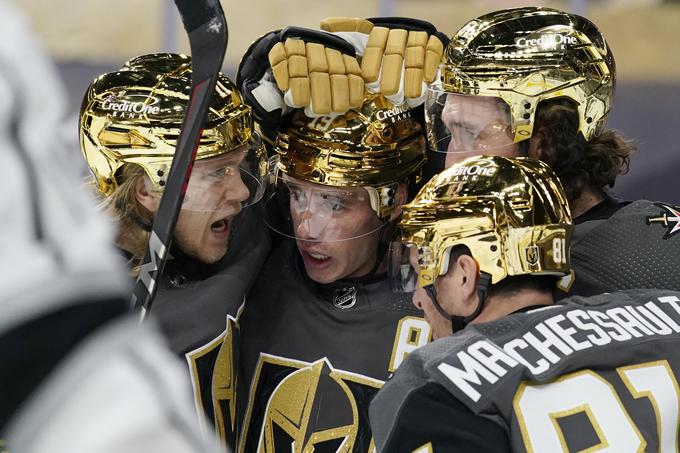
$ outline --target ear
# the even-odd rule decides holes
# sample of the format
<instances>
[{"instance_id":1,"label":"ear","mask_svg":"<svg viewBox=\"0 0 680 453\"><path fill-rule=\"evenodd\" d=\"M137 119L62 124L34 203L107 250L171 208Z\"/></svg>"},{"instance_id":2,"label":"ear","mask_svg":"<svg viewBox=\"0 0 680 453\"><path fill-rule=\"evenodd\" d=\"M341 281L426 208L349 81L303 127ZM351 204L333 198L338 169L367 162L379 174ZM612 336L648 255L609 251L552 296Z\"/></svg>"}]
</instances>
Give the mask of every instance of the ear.
<instances>
[{"instance_id":1,"label":"ear","mask_svg":"<svg viewBox=\"0 0 680 453\"><path fill-rule=\"evenodd\" d=\"M474 258L466 254L461 254L454 261L450 263L446 274L438 277L435 281L435 286L437 290L442 296L439 302L446 309L448 313L455 313L461 316L466 316L472 313L477 305L478 298L476 289L479 277L479 268L477 263Z\"/></svg>"},{"instance_id":2,"label":"ear","mask_svg":"<svg viewBox=\"0 0 680 453\"><path fill-rule=\"evenodd\" d=\"M402 206L405 204L408 197L408 186L404 183L399 183L398 188L397 186L397 191L394 197L395 204L395 208L390 216L390 220L394 220L400 216L402 212Z\"/></svg>"},{"instance_id":3,"label":"ear","mask_svg":"<svg viewBox=\"0 0 680 453\"><path fill-rule=\"evenodd\" d=\"M461 279L461 287L463 294L462 294L466 299L475 298L477 297L477 285L479 277L479 266L476 260L472 256L465 254L460 255L455 265L457 277Z\"/></svg>"},{"instance_id":4,"label":"ear","mask_svg":"<svg viewBox=\"0 0 680 453\"><path fill-rule=\"evenodd\" d=\"M134 187L134 191L136 200L143 206L153 214L157 212L160 202L160 198L151 193L147 188L146 180L147 176L142 174L137 180Z\"/></svg>"}]
</instances>

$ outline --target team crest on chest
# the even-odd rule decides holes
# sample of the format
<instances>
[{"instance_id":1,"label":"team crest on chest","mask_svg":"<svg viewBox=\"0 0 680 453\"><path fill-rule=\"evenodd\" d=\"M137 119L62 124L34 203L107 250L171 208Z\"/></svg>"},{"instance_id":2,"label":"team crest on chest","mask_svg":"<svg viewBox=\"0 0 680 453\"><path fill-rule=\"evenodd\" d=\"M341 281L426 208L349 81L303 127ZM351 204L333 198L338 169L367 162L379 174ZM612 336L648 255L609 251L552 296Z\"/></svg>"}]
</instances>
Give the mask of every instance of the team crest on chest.
<instances>
[{"instance_id":1,"label":"team crest on chest","mask_svg":"<svg viewBox=\"0 0 680 453\"><path fill-rule=\"evenodd\" d=\"M657 223L668 229L662 239L667 239L673 236L680 231L680 208L661 203L655 203L655 205L663 209L658 216L650 216L646 217L646 221L647 225L655 224Z\"/></svg>"},{"instance_id":2,"label":"team crest on chest","mask_svg":"<svg viewBox=\"0 0 680 453\"><path fill-rule=\"evenodd\" d=\"M351 308L356 305L356 298L357 290L355 286L350 286L348 287L344 287L336 290L333 300L333 305L337 308L342 310L346 309Z\"/></svg>"},{"instance_id":3,"label":"team crest on chest","mask_svg":"<svg viewBox=\"0 0 680 453\"><path fill-rule=\"evenodd\" d=\"M322 358L312 363L261 354L251 387L244 428L238 452L256 451L266 453L325 451L356 453L371 451L375 448L366 416L367 406L361 406L361 402L370 401L382 385L382 381L334 368L328 359Z\"/></svg>"}]
</instances>

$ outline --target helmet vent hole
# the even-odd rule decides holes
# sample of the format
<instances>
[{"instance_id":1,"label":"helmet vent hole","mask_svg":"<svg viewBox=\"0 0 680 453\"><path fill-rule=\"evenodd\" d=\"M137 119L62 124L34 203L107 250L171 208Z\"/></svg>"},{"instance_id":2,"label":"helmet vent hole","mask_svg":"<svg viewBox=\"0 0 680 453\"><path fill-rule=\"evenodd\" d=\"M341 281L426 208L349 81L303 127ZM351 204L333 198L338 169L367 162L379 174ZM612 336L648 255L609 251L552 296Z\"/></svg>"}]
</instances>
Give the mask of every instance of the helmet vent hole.
<instances>
[{"instance_id":1,"label":"helmet vent hole","mask_svg":"<svg viewBox=\"0 0 680 453\"><path fill-rule=\"evenodd\" d=\"M496 244L492 244L490 247L490 249L492 252L496 252L498 249L497 245Z\"/></svg>"},{"instance_id":2,"label":"helmet vent hole","mask_svg":"<svg viewBox=\"0 0 680 453\"><path fill-rule=\"evenodd\" d=\"M527 211L531 210L531 202L525 199L518 199L514 200L510 200L510 206L516 211Z\"/></svg>"}]
</instances>

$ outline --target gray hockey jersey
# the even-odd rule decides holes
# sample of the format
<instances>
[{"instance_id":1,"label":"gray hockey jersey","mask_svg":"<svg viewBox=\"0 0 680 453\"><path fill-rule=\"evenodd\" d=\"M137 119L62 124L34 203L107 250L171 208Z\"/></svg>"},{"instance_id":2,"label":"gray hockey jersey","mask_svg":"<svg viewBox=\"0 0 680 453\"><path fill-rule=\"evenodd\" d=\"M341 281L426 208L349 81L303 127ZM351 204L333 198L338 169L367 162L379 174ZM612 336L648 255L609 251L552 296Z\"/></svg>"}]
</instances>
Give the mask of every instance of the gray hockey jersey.
<instances>
[{"instance_id":1,"label":"gray hockey jersey","mask_svg":"<svg viewBox=\"0 0 680 453\"><path fill-rule=\"evenodd\" d=\"M368 419L368 404L379 388L409 353L430 341L430 327L407 298L392 292L384 275L358 281L344 281L321 286L307 278L294 241L285 240L270 257L248 296L238 320L231 319L228 331L210 347L197 354L193 367L201 406L212 410L217 430L231 446L239 439L236 451L290 452L292 444L317 451L335 451L358 452L372 451L373 445ZM215 363L212 375L206 379L211 360Z\"/></svg>"},{"instance_id":2,"label":"gray hockey jersey","mask_svg":"<svg viewBox=\"0 0 680 453\"><path fill-rule=\"evenodd\" d=\"M435 342L411 354L375 398L369 411L378 451L491 452L571 452L595 449L614 452L639 451L676 451L678 447L680 352L680 292L668 290L631 290L587 298L575 297L549 307L511 315L494 322L469 326L459 334Z\"/></svg>"},{"instance_id":3,"label":"gray hockey jersey","mask_svg":"<svg viewBox=\"0 0 680 453\"><path fill-rule=\"evenodd\" d=\"M591 219L581 222L577 219L571 245L571 265L575 273L563 279L560 286L564 291L558 291L557 297L565 297L571 295L589 296L619 290L641 288L663 288L680 290L680 208L664 203L657 203L645 200L638 200L622 207L609 217Z\"/></svg>"}]
</instances>

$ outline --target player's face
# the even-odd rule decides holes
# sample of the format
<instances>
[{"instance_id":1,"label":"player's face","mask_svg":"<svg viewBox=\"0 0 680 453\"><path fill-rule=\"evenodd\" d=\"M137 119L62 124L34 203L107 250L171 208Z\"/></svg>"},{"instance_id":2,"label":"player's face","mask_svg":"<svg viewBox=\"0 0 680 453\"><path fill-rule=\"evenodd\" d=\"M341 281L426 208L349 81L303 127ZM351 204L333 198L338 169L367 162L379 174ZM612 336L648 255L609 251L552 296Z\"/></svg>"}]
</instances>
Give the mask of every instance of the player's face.
<instances>
[{"instance_id":1,"label":"player's face","mask_svg":"<svg viewBox=\"0 0 680 453\"><path fill-rule=\"evenodd\" d=\"M187 254L205 263L213 263L219 261L227 252L229 239L233 217L241 211L241 202L249 198L249 191L242 181L238 167L245 154L233 152L216 158L199 161L194 169L185 200L176 225L175 234L175 243Z\"/></svg>"},{"instance_id":2,"label":"player's face","mask_svg":"<svg viewBox=\"0 0 680 453\"><path fill-rule=\"evenodd\" d=\"M344 278L361 277L369 273L375 264L377 257L378 240L381 223L378 217L371 207L368 192L362 188L335 188L297 181L288 183L290 195L290 212L296 240L308 277L321 284L330 283Z\"/></svg>"},{"instance_id":3,"label":"player's face","mask_svg":"<svg viewBox=\"0 0 680 453\"><path fill-rule=\"evenodd\" d=\"M513 142L509 110L506 104L499 98L479 96L472 96L448 94L441 115L441 121L450 134L445 163L446 167L475 155L496 155L508 157L518 156L519 150L518 145Z\"/></svg>"}]
</instances>

